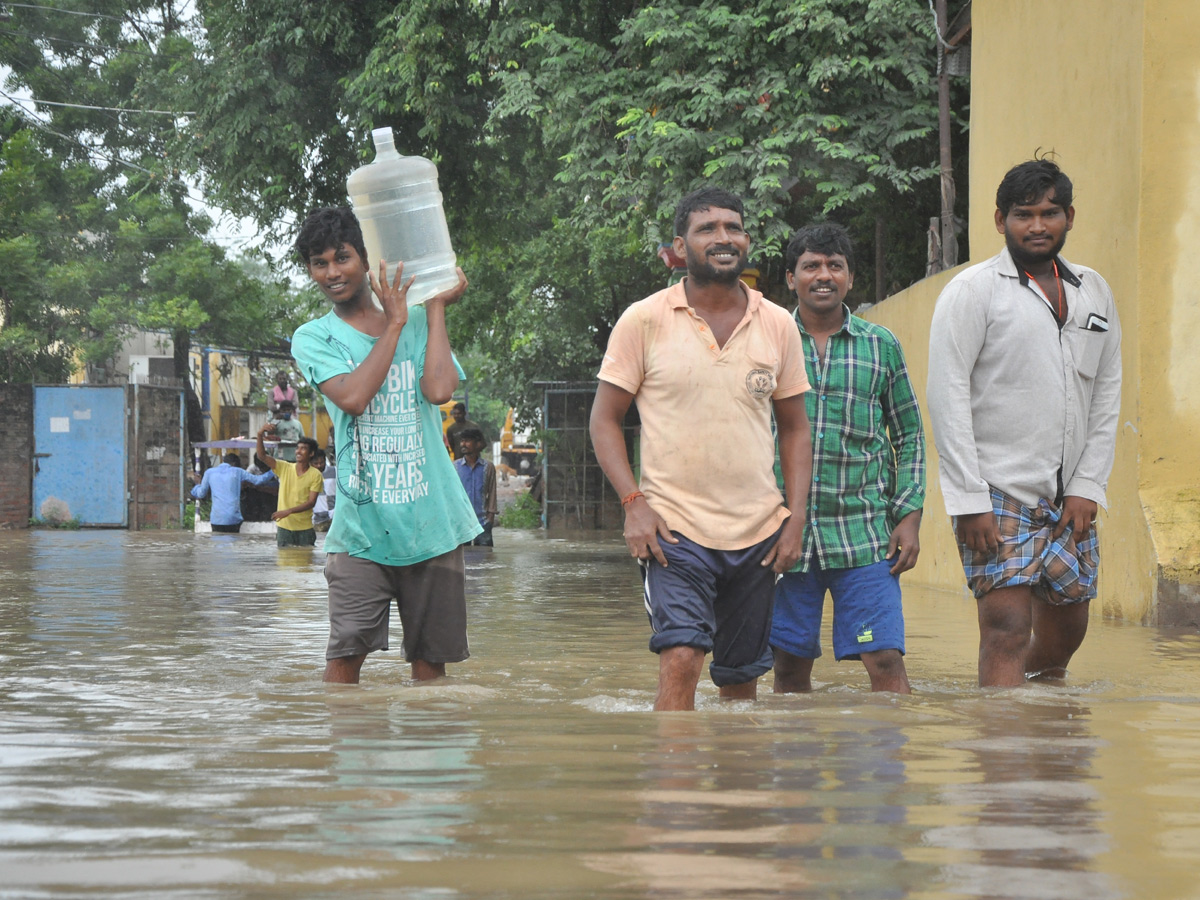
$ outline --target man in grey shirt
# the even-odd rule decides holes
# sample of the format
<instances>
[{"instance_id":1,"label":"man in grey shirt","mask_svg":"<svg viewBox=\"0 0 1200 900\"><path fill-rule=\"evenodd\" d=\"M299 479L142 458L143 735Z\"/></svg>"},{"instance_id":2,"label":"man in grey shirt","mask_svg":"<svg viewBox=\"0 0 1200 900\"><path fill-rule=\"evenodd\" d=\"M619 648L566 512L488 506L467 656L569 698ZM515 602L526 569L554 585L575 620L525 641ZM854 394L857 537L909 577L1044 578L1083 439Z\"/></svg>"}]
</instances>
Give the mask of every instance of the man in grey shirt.
<instances>
[{"instance_id":1,"label":"man in grey shirt","mask_svg":"<svg viewBox=\"0 0 1200 900\"><path fill-rule=\"evenodd\" d=\"M1066 261L1059 255L1073 222L1072 183L1053 162L1044 159L1025 162L1007 172L997 192L996 226L1007 244L1000 254L957 275L940 294L931 323L928 407L939 459L939 476L947 511L951 514L968 582L977 600L980 633L979 680L983 686L1013 686L1032 678L1061 678L1087 630L1089 601L1096 596L1098 541L1094 522L1113 462L1121 385L1120 328L1114 300L1106 282L1093 270Z\"/></svg>"},{"instance_id":2,"label":"man in grey shirt","mask_svg":"<svg viewBox=\"0 0 1200 900\"><path fill-rule=\"evenodd\" d=\"M283 400L278 405L278 414L276 418L269 420L273 423L278 443L274 451L274 457L290 462L295 462L296 454L296 445L304 435L303 427L295 417L295 406L290 400Z\"/></svg>"}]
</instances>

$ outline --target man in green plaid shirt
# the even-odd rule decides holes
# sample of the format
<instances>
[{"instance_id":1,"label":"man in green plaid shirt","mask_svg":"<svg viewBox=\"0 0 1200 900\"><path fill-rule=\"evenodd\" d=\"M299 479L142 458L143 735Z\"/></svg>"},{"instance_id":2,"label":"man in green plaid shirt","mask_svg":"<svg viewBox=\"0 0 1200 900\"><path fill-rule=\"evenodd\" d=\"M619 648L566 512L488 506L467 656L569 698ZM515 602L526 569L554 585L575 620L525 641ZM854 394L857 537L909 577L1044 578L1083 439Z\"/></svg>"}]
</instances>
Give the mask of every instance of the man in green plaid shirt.
<instances>
[{"instance_id":1,"label":"man in green plaid shirt","mask_svg":"<svg viewBox=\"0 0 1200 900\"><path fill-rule=\"evenodd\" d=\"M852 315L843 301L853 285L853 246L846 229L830 223L805 227L792 236L786 252L788 286L797 294L796 319L804 344L806 370L812 389L805 395L813 443L813 474L802 556L794 568L779 579L770 642L774 652L775 692L809 691L814 658L821 656L819 637L825 593L833 596L833 646L836 660L862 659L874 691L910 692L903 656L905 648L899 575L913 567L919 552L919 530L925 490L925 448L920 409L908 377L902 349L891 331Z\"/></svg>"}]
</instances>

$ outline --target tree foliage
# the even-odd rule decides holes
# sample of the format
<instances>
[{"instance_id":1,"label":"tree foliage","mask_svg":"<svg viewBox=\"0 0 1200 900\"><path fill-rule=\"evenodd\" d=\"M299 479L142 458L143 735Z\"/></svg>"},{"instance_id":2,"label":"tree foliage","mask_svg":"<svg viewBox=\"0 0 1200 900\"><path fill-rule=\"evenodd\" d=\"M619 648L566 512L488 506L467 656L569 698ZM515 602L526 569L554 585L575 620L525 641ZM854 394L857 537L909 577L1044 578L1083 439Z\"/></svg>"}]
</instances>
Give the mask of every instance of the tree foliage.
<instances>
[{"instance_id":1,"label":"tree foliage","mask_svg":"<svg viewBox=\"0 0 1200 900\"><path fill-rule=\"evenodd\" d=\"M363 151L363 140L369 128L361 113L345 104L346 80L359 73L380 19L393 7L391 3L369 0L351 3L298 3L287 0L197 0L196 52L182 63L173 84L177 107L194 113L174 143L173 155L205 177L207 194L222 207L256 220L265 229L280 231L282 219L294 220L316 205L345 201L344 180Z\"/></svg>"},{"instance_id":2,"label":"tree foliage","mask_svg":"<svg viewBox=\"0 0 1200 900\"><path fill-rule=\"evenodd\" d=\"M633 11L611 41L565 31L554 22L530 16L517 27L526 31L530 60L495 73L503 92L493 120L527 116L540 122L547 145L559 149L562 166L556 180L579 197L573 216L580 225L628 223L652 241L671 239L670 218L678 196L704 183L718 183L746 197L748 220L760 254L779 255L790 231L807 219L873 205L882 184L904 194L935 175L936 84L933 71L934 37L929 11L917 0L764 0L740 4L665 0Z\"/></svg>"},{"instance_id":3,"label":"tree foliage","mask_svg":"<svg viewBox=\"0 0 1200 900\"><path fill-rule=\"evenodd\" d=\"M10 106L0 122L0 243L21 265L9 268L3 280L4 328L0 335L0 378L62 382L79 362L103 368L132 329L169 333L175 346L177 376L183 378L191 340L234 346L279 346L292 328L286 317L292 302L282 283L252 276L207 236L212 220L198 209L169 151L176 139L177 117L153 111L171 111L180 66L193 57L192 42L173 2L63 4L12 9L8 28L0 36L0 60L11 67L3 90L34 98L33 108Z\"/></svg>"},{"instance_id":4,"label":"tree foliage","mask_svg":"<svg viewBox=\"0 0 1200 900\"><path fill-rule=\"evenodd\" d=\"M711 181L743 194L765 277L782 282L778 256L790 230L809 220L833 216L848 223L865 249L871 248L878 220L892 241L890 282L906 284L922 275L928 217L937 213L935 38L926 0L750 0L741 4L688 0L577 0L379 0L343 6L289 3L285 0L201 0L198 7L207 39L186 87L193 110L191 159L226 203L276 229L316 204L345 203L344 177L369 154L367 135L372 126L391 125L403 150L436 160L456 247L473 286L450 324L456 344L476 347L481 378L532 401L532 380L592 378L611 325L624 306L662 284L666 274L654 254L656 242L671 239L670 215L680 194Z\"/></svg>"},{"instance_id":5,"label":"tree foliage","mask_svg":"<svg viewBox=\"0 0 1200 900\"><path fill-rule=\"evenodd\" d=\"M70 212L57 202L63 195L89 187L93 174L88 167L59 167L42 154L35 135L21 128L11 112L0 113L0 249L7 261L0 289L4 326L0 333L0 381L64 381L71 370L74 347L81 332L80 311L58 302L56 284L69 268L73 257L71 236L80 230L69 221Z\"/></svg>"},{"instance_id":6,"label":"tree foliage","mask_svg":"<svg viewBox=\"0 0 1200 900\"><path fill-rule=\"evenodd\" d=\"M49 12L21 12L61 41L5 38L0 47L17 80L45 100L61 89L94 105L176 109L175 119L47 108L40 111L78 145L55 157L100 171L96 196L126 215L124 239L140 275L108 288L95 306L115 321L124 315L115 297L143 291L139 315L194 332L224 322L255 329L244 304L201 276L221 271L220 259L171 238L168 225L154 230L179 258L170 264L136 253L134 235L160 214L202 235L204 222L189 217L180 177L196 179L212 203L253 219L282 247L290 243L297 220L315 206L346 203L345 177L371 156L368 135L373 126L392 126L400 149L437 161L452 237L473 286L451 318L452 340L478 362L473 377L528 409L534 405L533 381L593 378L610 329L625 305L663 285L667 273L655 256L656 243L671 238L671 213L680 194L711 181L743 194L767 289L783 282L779 254L790 230L816 218L835 217L850 226L866 259L880 224L888 246L889 286L903 286L922 276L928 218L937 213L935 37L927 0L655 0L366 0L345 4L231 0L89 0L88 11L114 16L65 24ZM861 264L856 283L869 289L872 273ZM111 218L97 234L123 234ZM120 164L98 161L99 148Z\"/></svg>"}]
</instances>

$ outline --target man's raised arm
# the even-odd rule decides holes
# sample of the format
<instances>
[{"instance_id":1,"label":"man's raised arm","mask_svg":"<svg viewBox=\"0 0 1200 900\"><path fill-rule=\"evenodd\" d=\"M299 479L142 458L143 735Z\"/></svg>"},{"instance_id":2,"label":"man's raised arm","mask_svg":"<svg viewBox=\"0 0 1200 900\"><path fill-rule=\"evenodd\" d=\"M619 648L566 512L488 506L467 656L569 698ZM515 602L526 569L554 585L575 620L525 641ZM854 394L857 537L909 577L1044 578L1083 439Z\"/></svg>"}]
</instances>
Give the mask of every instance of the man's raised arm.
<instances>
[{"instance_id":1,"label":"man's raised arm","mask_svg":"<svg viewBox=\"0 0 1200 900\"><path fill-rule=\"evenodd\" d=\"M267 453L263 440L263 436L266 432L274 430L274 426L270 422L261 428L257 433L256 438L256 454L272 471L276 465L274 457Z\"/></svg>"}]
</instances>

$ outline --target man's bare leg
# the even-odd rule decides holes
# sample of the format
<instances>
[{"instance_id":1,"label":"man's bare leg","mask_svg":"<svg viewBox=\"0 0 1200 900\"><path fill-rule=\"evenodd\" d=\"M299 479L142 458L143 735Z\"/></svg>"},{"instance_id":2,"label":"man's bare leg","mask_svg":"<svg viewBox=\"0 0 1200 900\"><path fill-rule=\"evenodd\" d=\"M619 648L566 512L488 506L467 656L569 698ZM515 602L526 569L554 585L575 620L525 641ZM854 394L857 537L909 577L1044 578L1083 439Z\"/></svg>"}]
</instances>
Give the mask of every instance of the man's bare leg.
<instances>
[{"instance_id":1,"label":"man's bare leg","mask_svg":"<svg viewBox=\"0 0 1200 900\"><path fill-rule=\"evenodd\" d=\"M665 649L659 653L660 666L658 690L653 708L657 711L694 710L696 689L703 666L705 652L697 648L682 646Z\"/></svg>"},{"instance_id":2,"label":"man's bare leg","mask_svg":"<svg viewBox=\"0 0 1200 900\"><path fill-rule=\"evenodd\" d=\"M365 654L361 655L329 659L323 677L323 682L334 683L355 684L359 683L360 670L366 658Z\"/></svg>"},{"instance_id":3,"label":"man's bare leg","mask_svg":"<svg viewBox=\"0 0 1200 900\"><path fill-rule=\"evenodd\" d=\"M731 700L756 700L758 679L756 678L751 681L739 684L720 686L719 691L720 699L728 701Z\"/></svg>"},{"instance_id":4,"label":"man's bare leg","mask_svg":"<svg viewBox=\"0 0 1200 900\"><path fill-rule=\"evenodd\" d=\"M861 654L862 661L869 675L873 692L891 692L910 695L911 691L902 654L896 648L869 652Z\"/></svg>"},{"instance_id":5,"label":"man's bare leg","mask_svg":"<svg viewBox=\"0 0 1200 900\"><path fill-rule=\"evenodd\" d=\"M774 674L773 693L812 692L811 675L814 659L797 656L774 647Z\"/></svg>"},{"instance_id":6,"label":"man's bare leg","mask_svg":"<svg viewBox=\"0 0 1200 900\"><path fill-rule=\"evenodd\" d=\"M978 601L978 616L980 635L978 674L980 686L1012 687L1024 684L1032 624L1032 591L1030 587L1022 585L992 590Z\"/></svg>"},{"instance_id":7,"label":"man's bare leg","mask_svg":"<svg viewBox=\"0 0 1200 900\"><path fill-rule=\"evenodd\" d=\"M1035 597L1032 604L1032 636L1025 664L1026 672L1034 679L1060 680L1066 677L1068 663L1081 644L1087 632L1090 602L1055 606Z\"/></svg>"},{"instance_id":8,"label":"man's bare leg","mask_svg":"<svg viewBox=\"0 0 1200 900\"><path fill-rule=\"evenodd\" d=\"M414 681L427 681L442 677L446 675L445 663L432 663L422 660L414 660L411 664L412 676Z\"/></svg>"}]
</instances>

